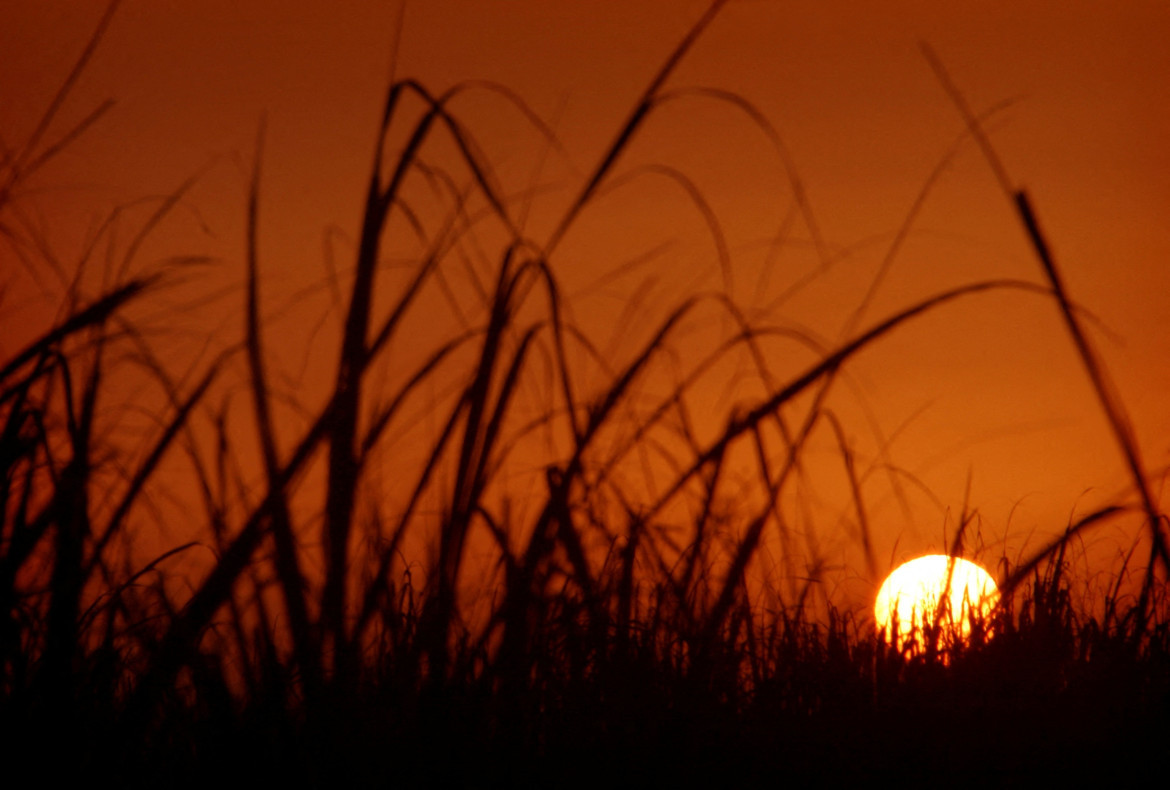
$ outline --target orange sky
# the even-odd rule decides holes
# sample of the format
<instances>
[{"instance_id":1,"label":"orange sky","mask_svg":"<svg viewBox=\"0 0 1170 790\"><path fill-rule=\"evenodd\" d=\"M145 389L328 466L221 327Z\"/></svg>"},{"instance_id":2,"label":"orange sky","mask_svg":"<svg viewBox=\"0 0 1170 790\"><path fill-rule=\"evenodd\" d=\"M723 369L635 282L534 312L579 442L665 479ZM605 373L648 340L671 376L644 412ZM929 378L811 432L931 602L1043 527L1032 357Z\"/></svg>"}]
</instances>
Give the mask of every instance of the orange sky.
<instances>
[{"instance_id":1,"label":"orange sky","mask_svg":"<svg viewBox=\"0 0 1170 790\"><path fill-rule=\"evenodd\" d=\"M991 139L1013 179L1029 190L1073 296L1101 322L1091 333L1131 413L1146 464L1155 475L1170 461L1170 265L1170 49L1170 6L1157 0L1108 4L1083 0L1022 0L1010 3L730 2L671 79L667 88L716 87L738 93L765 115L782 135L829 249L848 254L770 315L836 342L927 177L962 131L962 122L919 50L919 41L932 45L977 112L1011 99L989 124ZM176 215L144 247L142 265L175 254L206 253L221 261L197 288L240 283L247 174L260 117L267 119L261 243L274 334L295 339L306 323L288 299L323 278L323 240L332 227L339 267L351 259L373 136L390 70L398 5L390 2L263 0L126 0L55 128L63 130L107 97L118 102L101 124L40 174L25 206L36 206L62 259L71 261L86 234L118 203L169 192L194 174L199 178ZM989 544L1010 525L1018 536L1050 534L1128 485L1124 469L1054 305L1033 296L1003 294L977 297L909 327L848 368L852 387L863 398L897 462L929 487L943 507L959 510L969 470ZM569 200L660 63L707 5L696 1L577 2L432 0L408 3L395 69L438 92L464 79L492 80L510 88L555 129L568 157L545 153L539 137L508 102L484 90L470 91L452 105L509 189L548 188L533 204L529 230L539 239ZM804 226L765 276L766 242L791 200L783 165L760 132L728 105L693 97L673 101L652 118L619 167L622 173L652 162L669 164L692 176L723 225L732 259L732 294L744 308L764 308L814 264ZM616 325L597 329L603 344L643 326L624 309L640 278L595 286L600 275L665 241L671 250L640 273L654 278L647 303L664 311L690 290L722 287L709 234L677 188L649 177L612 194L567 237L557 260L568 292L581 293L581 313ZM977 149L968 143L942 176L866 317L869 322L943 288L987 277L1041 278L1013 212ZM10 147L23 141L99 18L102 4L57 0L13 0L0 30L0 131ZM882 559L940 549L943 514L924 497L911 526L891 503L876 501ZM0 247L0 270L8 285L0 350L11 353L18 326L31 326L54 305L51 285L35 288L8 249ZM851 439L873 461L874 434L853 397L839 405ZM238 302L222 299L194 315L205 325L236 331ZM303 362L312 389L312 364L298 347L276 349L294 379ZM715 387L711 414L759 396Z\"/></svg>"}]
</instances>

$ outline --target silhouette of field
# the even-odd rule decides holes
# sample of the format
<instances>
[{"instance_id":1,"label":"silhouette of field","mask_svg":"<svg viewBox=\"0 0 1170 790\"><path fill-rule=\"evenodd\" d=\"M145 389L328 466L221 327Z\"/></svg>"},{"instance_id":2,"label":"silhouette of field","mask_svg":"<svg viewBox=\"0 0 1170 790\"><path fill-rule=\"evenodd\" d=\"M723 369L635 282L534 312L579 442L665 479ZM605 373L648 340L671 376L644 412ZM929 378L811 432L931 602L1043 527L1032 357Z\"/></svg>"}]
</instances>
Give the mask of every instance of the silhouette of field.
<instances>
[{"instance_id":1,"label":"silhouette of field","mask_svg":"<svg viewBox=\"0 0 1170 790\"><path fill-rule=\"evenodd\" d=\"M264 129L252 157L238 335L208 340L192 367L176 367L153 310L199 275L198 260L140 264L135 253L188 188L162 199L131 233L106 225L75 272L38 257L44 229L21 221L22 184L101 119L102 107L73 128L57 129L56 113L97 45L115 3L32 135L0 161L0 227L10 248L69 287L53 325L0 360L0 713L8 765L26 765L43 777L109 778L118 786L262 782L310 786L654 784L825 784L882 777L913 785L988 780L1008 786L1156 771L1170 730L1170 628L1165 523L1120 400L1092 346L1026 193L1015 186L936 55L927 56L967 126L959 145L981 146L1034 247L1043 283L998 279L955 286L866 324L861 305L845 339L825 346L775 317L742 309L724 288L688 294L672 305L645 305L616 349L594 336L554 262L563 239L615 183L622 155L666 98L665 83L722 5L716 1L660 68L547 237L527 236L524 218L535 196L525 185L503 184L449 105L464 90L497 90L517 106L552 150L557 136L505 88L461 85L439 95L408 79L389 86L353 264L321 285L342 295L324 398L288 404L291 389L274 374L263 304ZM1003 605L960 645L926 634L925 648L894 649L875 633L870 613L833 598L833 570L793 513L798 481L818 468L807 448L828 436L850 488L854 551L871 579L883 574L867 520L866 469L830 399L852 363L902 329L962 301L1030 293L1038 310L1058 310L1133 477L1133 497L1079 517L1056 539L1021 558L981 557L999 581ZM1082 539L1104 523L1137 523L1120 572L1101 581L1081 575ZM729 369L749 371L763 395L722 408L714 436L695 429L695 411L714 408L701 395ZM734 277L717 218L684 172L661 171L680 186L710 235L721 282ZM947 539L953 555L977 552L979 521L966 502ZM788 165L781 137L746 99L710 90L708 97L747 114ZM818 248L818 228L798 178L791 176L792 215ZM104 267L101 289L87 291L79 270ZM916 217L891 242L891 260Z\"/></svg>"}]
</instances>

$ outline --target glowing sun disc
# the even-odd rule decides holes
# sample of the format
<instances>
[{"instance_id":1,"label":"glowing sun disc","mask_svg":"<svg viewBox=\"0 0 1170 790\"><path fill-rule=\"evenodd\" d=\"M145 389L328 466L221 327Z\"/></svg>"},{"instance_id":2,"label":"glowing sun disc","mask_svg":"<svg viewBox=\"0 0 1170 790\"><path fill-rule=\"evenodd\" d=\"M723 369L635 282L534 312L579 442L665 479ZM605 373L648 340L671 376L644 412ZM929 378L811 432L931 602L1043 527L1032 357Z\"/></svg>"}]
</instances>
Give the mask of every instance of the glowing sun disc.
<instances>
[{"instance_id":1,"label":"glowing sun disc","mask_svg":"<svg viewBox=\"0 0 1170 790\"><path fill-rule=\"evenodd\" d=\"M923 628L931 629L939 626L939 646L968 641L972 628L972 620L988 617L998 601L998 589L990 574L974 562L945 555L927 555L904 563L892 572L882 585L875 600L875 624L887 640L901 649L912 648L925 649L926 640ZM940 599L948 604L940 614L939 607ZM890 633L896 618L898 634Z\"/></svg>"}]
</instances>

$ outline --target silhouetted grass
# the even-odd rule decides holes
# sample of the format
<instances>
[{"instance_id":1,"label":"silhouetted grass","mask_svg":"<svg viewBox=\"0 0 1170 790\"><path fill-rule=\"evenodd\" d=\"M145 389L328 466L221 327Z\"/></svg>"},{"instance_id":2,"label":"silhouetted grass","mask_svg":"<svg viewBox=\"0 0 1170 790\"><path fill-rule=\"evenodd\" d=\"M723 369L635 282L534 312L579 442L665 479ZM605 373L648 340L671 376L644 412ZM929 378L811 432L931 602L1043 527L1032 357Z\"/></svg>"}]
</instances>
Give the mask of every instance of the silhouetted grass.
<instances>
[{"instance_id":1,"label":"silhouetted grass","mask_svg":"<svg viewBox=\"0 0 1170 790\"><path fill-rule=\"evenodd\" d=\"M177 271L125 277L87 300L75 282L58 322L0 364L0 700L10 762L126 783L291 782L298 785L647 783L837 781L885 776L918 784L964 773L1013 783L1155 765L1170 724L1170 649L1161 525L1127 429L1022 193L1012 189L1050 286L1003 280L954 287L875 322L780 381L760 345L780 329L747 319L725 293L696 294L666 309L646 338L632 337L618 358L605 359L573 316L551 257L658 105L670 74L723 3L717 1L667 60L546 240L527 237L515 207L449 105L468 85L436 95L409 79L392 84L382 117L330 391L298 431L278 424L260 309L261 134L247 204L246 283L241 339L189 376L171 371L129 309L168 286ZM1100 393L1140 492L1153 546L1136 601L1116 581L1099 616L1073 605L1067 553L1079 534L1125 511L1119 504L1088 515L1025 562L1000 566L1004 605L962 645L928 637L926 650L899 650L880 641L866 615L813 603L825 558L796 555L780 498L798 475L810 435L830 428L841 452L871 576L878 570L847 428L825 405L841 369L892 332L957 300L1012 288L1054 299ZM149 488L161 463L183 450L203 514L193 517L191 540L135 566L131 525L152 522ZM137 447L101 442L110 357L131 353L167 396L155 433ZM450 294L461 244L470 238L499 240L492 257L461 270L477 300L467 326L399 360L408 326L430 288ZM756 403L728 412L715 439L701 440L691 429L686 397L722 358L745 350L770 391ZM7 236L27 232L3 220L23 178L89 127L97 112L51 147L40 145L63 98L57 97L23 150L5 151L0 216ZM406 493L398 503L381 502L370 465L401 451L393 439L420 405L435 419L430 443L395 470ZM671 380L662 373L686 322L706 309L725 317L734 332ZM767 528L810 569L802 586L756 595L751 578ZM254 437L229 429L230 402L211 402L225 369L246 369ZM379 262L395 234L415 238L419 251L406 278L391 280ZM215 553L207 571L168 587L167 562L199 543ZM522 508L502 479L512 465L543 470ZM634 486L625 467L630 457L659 458L659 485ZM412 208L420 183L447 207L437 227ZM745 108L784 155L778 135L746 100L712 91L707 95ZM457 154L440 169L423 156L440 134ZM261 450L256 470L233 470L247 441ZM422 536L433 551L425 560L405 559L406 543ZM791 188L815 239L815 224L794 174ZM741 466L752 476L753 494L736 498ZM986 146L977 118L959 102L973 136ZM169 200L141 231L147 234L175 201ZM675 382L654 398L648 380ZM727 528L729 497L742 530ZM573 360L597 361L587 376Z\"/></svg>"}]
</instances>

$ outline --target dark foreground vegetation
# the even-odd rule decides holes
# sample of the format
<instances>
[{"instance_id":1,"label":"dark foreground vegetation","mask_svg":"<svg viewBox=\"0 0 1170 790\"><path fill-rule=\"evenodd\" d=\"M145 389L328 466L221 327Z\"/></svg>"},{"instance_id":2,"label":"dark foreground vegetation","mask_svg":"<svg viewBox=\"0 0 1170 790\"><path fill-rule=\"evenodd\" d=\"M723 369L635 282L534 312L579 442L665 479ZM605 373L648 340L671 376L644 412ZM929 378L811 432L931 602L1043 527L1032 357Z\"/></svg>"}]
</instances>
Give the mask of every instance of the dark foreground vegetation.
<instances>
[{"instance_id":1,"label":"dark foreground vegetation","mask_svg":"<svg viewBox=\"0 0 1170 790\"><path fill-rule=\"evenodd\" d=\"M721 4L717 2L661 70L548 239L533 240L448 105L462 87L437 97L409 80L391 86L353 267L338 283L348 288L328 397L291 421L275 403L259 303L260 145L250 199L241 337L189 371L172 370L134 316L183 274L178 267L136 267L137 237L96 295L74 286L53 326L0 361L0 726L5 766L129 785L288 784L309 786L646 784L816 784L880 777L922 785L985 777L1006 785L1162 770L1170 731L1170 621L1167 617L1165 532L1119 408L1082 332L1024 195L1003 182L1034 242L1047 285L1000 281L961 286L881 320L790 376L769 368L771 326L749 321L719 295L697 296L668 309L655 329L604 360L572 318L551 259L563 236L593 201L631 139L660 102L669 73ZM1013 288L1037 291L1060 309L1135 476L1136 504L1094 512L1020 566L999 566L1005 605L964 644L901 652L876 638L869 618L817 600L817 557L803 557L806 580L762 595L756 581L764 532L786 533L783 503L811 434L844 430L824 405L837 374L856 354L916 317L977 293ZM40 247L17 207L25 180L98 118L51 137L69 81L27 143L5 153L0 176L0 221L9 247L29 262ZM1071 593L1068 553L1079 536L1111 519L1142 513L1126 575L1086 612ZM745 351L754 359L768 396L725 417L725 429L711 442L690 433L687 395L724 356ZM413 311L458 275L467 278L466 325L399 359ZM177 459L194 495L189 538L141 557L159 515L160 469ZM161 394L152 429L130 442L110 423L126 417L107 402L128 362ZM720 311L735 329L680 375L661 368L683 323L701 309ZM396 431L420 403L435 425L431 438L396 466ZM386 244L405 235L418 249L406 275L391 279L379 264ZM522 508L508 491L507 470L519 458L539 472ZM214 560L177 582L173 562L201 548ZM469 263L459 252L471 237L500 240L496 252ZM437 224L414 210L420 188L446 207ZM378 497L374 468L395 470L397 502ZM440 135L455 159L444 171L423 155ZM220 387L229 371L244 372L247 397L231 400ZM654 458L657 486L629 472L638 456ZM858 493L862 555L874 562ZM174 205L176 194L143 225L144 237ZM956 93L972 140L987 144ZM745 467L754 483L750 496L733 489ZM406 559L411 539L426 545L423 557Z\"/></svg>"}]
</instances>

